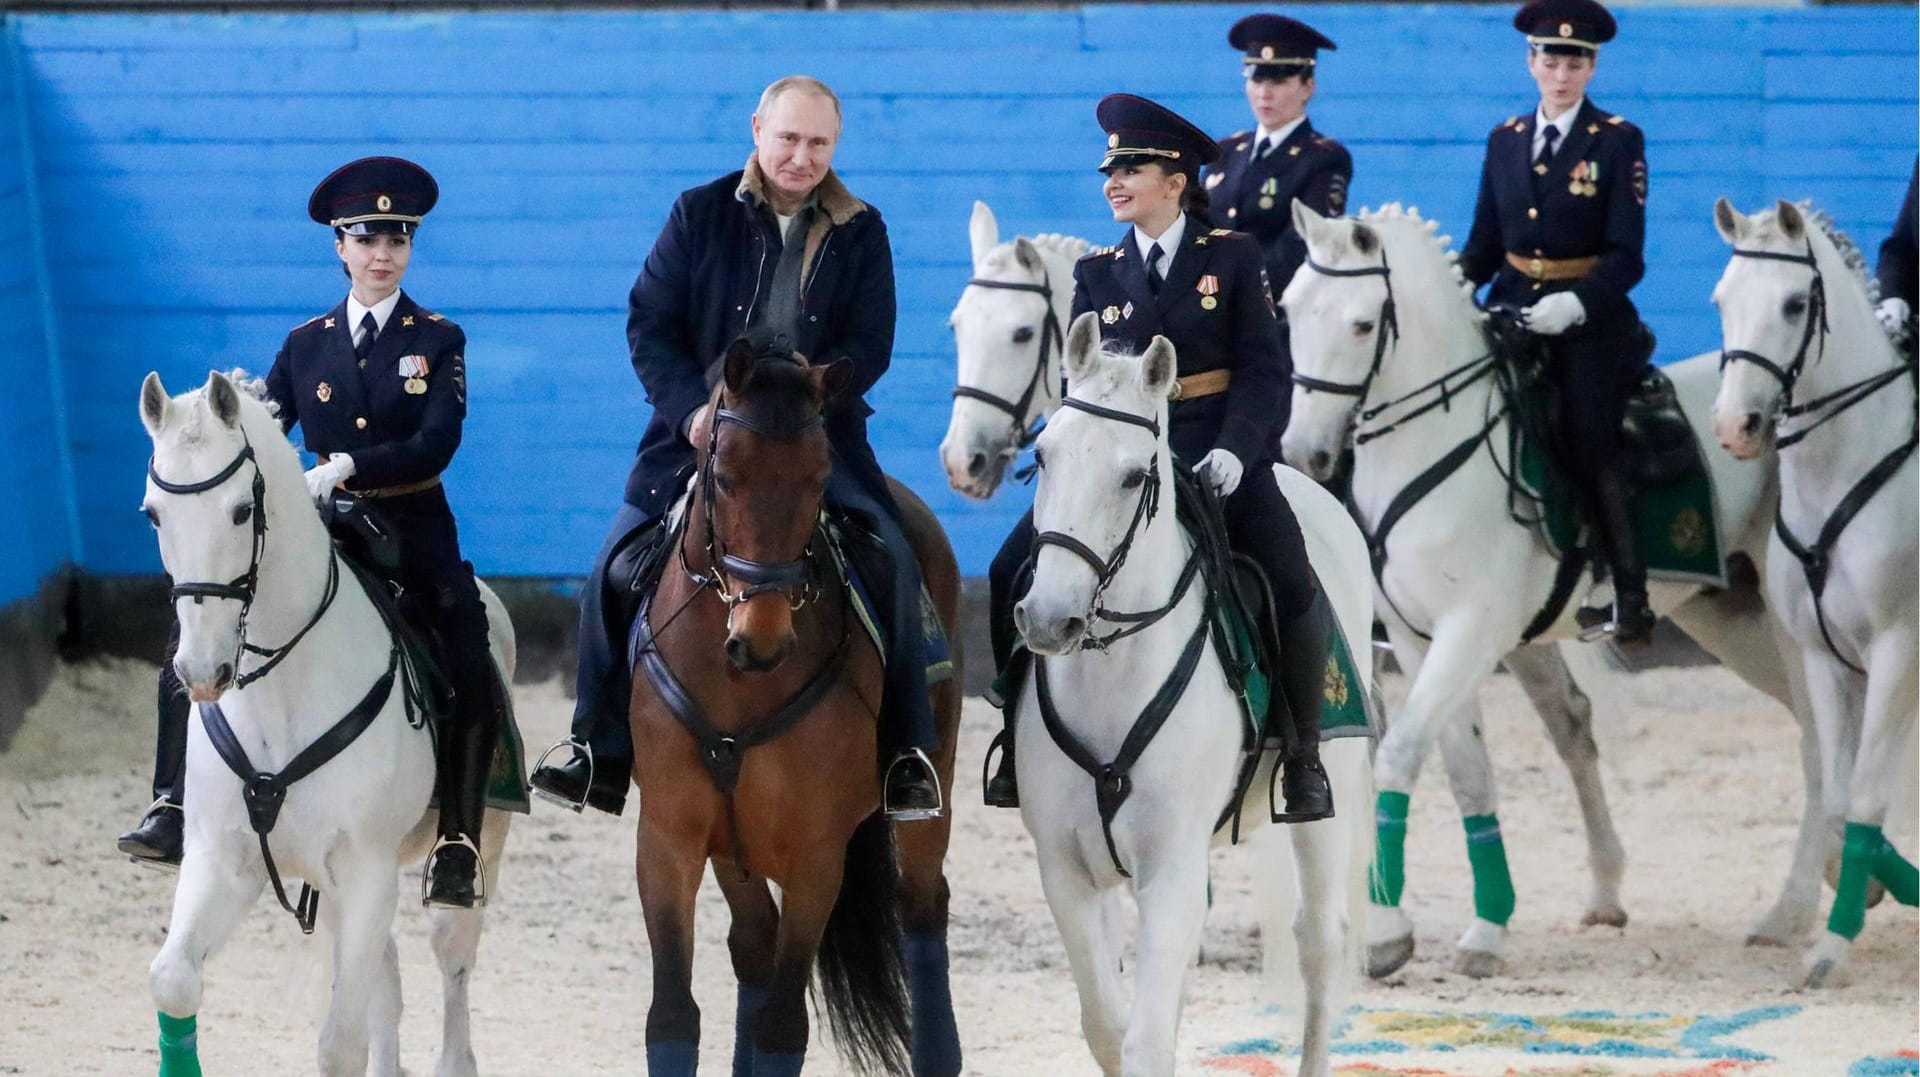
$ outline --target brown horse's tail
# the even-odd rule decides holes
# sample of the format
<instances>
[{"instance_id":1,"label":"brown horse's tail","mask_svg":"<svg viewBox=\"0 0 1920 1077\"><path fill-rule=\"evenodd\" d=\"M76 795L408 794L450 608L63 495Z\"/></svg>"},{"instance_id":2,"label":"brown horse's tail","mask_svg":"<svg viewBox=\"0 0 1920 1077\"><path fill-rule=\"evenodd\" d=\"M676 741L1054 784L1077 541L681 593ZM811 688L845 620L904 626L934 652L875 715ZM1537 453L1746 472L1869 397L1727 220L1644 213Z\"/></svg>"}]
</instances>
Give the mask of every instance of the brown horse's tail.
<instances>
[{"instance_id":1,"label":"brown horse's tail","mask_svg":"<svg viewBox=\"0 0 1920 1077\"><path fill-rule=\"evenodd\" d=\"M897 864L891 827L877 811L859 826L848 843L841 891L825 929L818 957L819 986L836 1043L847 1060L862 1073L900 1074L910 1072L910 1012L901 948L901 924L896 900Z\"/></svg>"}]
</instances>

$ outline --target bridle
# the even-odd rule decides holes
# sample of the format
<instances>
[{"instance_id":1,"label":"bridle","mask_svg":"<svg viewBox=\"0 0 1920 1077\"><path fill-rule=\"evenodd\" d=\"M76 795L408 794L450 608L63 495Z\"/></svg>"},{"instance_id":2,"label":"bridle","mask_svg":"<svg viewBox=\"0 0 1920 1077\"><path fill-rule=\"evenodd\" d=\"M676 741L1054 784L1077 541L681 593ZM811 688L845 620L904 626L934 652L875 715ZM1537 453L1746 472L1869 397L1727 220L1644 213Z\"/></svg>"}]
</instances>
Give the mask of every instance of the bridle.
<instances>
[{"instance_id":1,"label":"bridle","mask_svg":"<svg viewBox=\"0 0 1920 1077\"><path fill-rule=\"evenodd\" d=\"M214 476L197 482L173 483L160 477L150 456L148 470L149 479L162 491L178 495L197 495L219 487L235 476L244 465L252 464L252 528L250 562L246 573L227 583L192 581L172 585L170 599L192 598L197 606L209 598L236 601L241 605L236 631L237 640L233 664L235 689L242 689L265 676L282 661L326 613L338 592L339 574L338 557L330 550L327 584L320 603L305 625L283 647L259 648L246 640L248 616L257 594L259 571L265 548L267 530L264 476L249 440L242 431L243 446L234 458ZM240 660L246 652L266 659L258 668L244 674L240 672Z\"/></svg>"},{"instance_id":2,"label":"bridle","mask_svg":"<svg viewBox=\"0 0 1920 1077\"><path fill-rule=\"evenodd\" d=\"M1720 364L1722 372L1733 361L1744 361L1760 367L1776 379L1782 390L1781 404L1777 413L1777 418L1791 418L1806 414L1832 401L1839 394L1832 394L1804 405L1793 405L1792 398L1795 386L1806 366L1809 354L1813 351L1817 330L1819 356L1823 356L1826 339L1829 332L1825 283L1809 238L1804 255L1733 247L1733 257L1784 262L1808 267L1812 275L1808 290L1808 306L1803 333L1793 358L1783 366L1760 354L1746 349L1723 349ZM1811 426L1781 439L1779 447L1783 448L1797 441L1813 428Z\"/></svg>"},{"instance_id":3,"label":"bridle","mask_svg":"<svg viewBox=\"0 0 1920 1077\"><path fill-rule=\"evenodd\" d=\"M1038 434L1040 416L1029 421L1028 413L1046 378L1054 350L1064 348L1064 337L1054 305L1050 276L1043 271L1043 279L1039 284L988 280L974 276L967 286L1038 294L1044 300L1046 310L1042 326L1037 360L1034 369L1017 401L1011 401L992 393L968 385L957 385L952 391L952 397L978 400L1010 416L1012 440L1003 456L1010 457L1033 443Z\"/></svg>"},{"instance_id":4,"label":"bridle","mask_svg":"<svg viewBox=\"0 0 1920 1077\"><path fill-rule=\"evenodd\" d=\"M771 425L716 404L709 426L705 458L701 461L698 481L707 518L705 550L708 570L696 573L688 563L684 542L679 553L684 573L699 587L712 587L727 606L729 631L736 608L762 594L778 592L786 596L791 609L798 612L816 595L811 569L814 551L811 532L808 543L797 558L783 561L762 561L737 556L728 552L713 509L718 495L714 466L721 426L731 422L775 441L793 441L824 425L824 416L818 413L792 424ZM734 583L745 584L736 590L729 588Z\"/></svg>"},{"instance_id":5,"label":"bridle","mask_svg":"<svg viewBox=\"0 0 1920 1077\"><path fill-rule=\"evenodd\" d=\"M1064 532L1048 530L1034 536L1034 555L1044 546L1057 546L1078 558L1093 571L1097 580L1090 603L1090 622L1098 619L1123 626L1103 636L1086 635L1081 647L1097 651L1153 625L1179 605L1201 566L1197 549L1190 557L1170 598L1164 605L1144 612L1112 611L1101 604L1102 596L1125 563L1142 525L1157 516L1161 484L1157 450L1151 461L1127 529L1110 557L1104 558L1082 541ZM1068 396L1061 401L1062 407L1081 411L1101 418L1149 430L1158 443L1162 429L1156 417L1136 415Z\"/></svg>"}]
</instances>

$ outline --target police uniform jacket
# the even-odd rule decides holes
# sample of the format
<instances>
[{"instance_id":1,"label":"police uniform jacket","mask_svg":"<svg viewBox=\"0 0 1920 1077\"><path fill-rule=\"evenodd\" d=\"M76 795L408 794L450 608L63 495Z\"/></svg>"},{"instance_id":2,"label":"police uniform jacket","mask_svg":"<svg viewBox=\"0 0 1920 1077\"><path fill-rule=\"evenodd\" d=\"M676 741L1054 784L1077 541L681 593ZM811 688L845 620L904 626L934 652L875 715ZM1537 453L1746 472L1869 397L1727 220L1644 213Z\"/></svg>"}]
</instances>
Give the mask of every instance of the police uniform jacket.
<instances>
[{"instance_id":1,"label":"police uniform jacket","mask_svg":"<svg viewBox=\"0 0 1920 1077\"><path fill-rule=\"evenodd\" d=\"M764 180L755 160L747 168L681 194L629 294L628 338L632 363L653 409L626 487L625 499L649 517L661 515L679 493L674 480L694 459L694 449L682 434L687 418L706 402L727 346L754 322L758 304L766 302L783 245L778 223L766 200ZM887 229L878 210L855 198L831 171L815 191L816 212L809 232L795 349L817 365L848 358L855 370L849 389L828 408L826 428L840 465L885 506L893 505L881 471L867 442L866 419L872 412L862 398L890 365L896 315L893 267Z\"/></svg>"},{"instance_id":2,"label":"police uniform jacket","mask_svg":"<svg viewBox=\"0 0 1920 1077\"><path fill-rule=\"evenodd\" d=\"M1169 437L1176 455L1192 465L1214 447L1228 449L1249 469L1268 463L1270 438L1285 426L1290 405L1291 375L1259 247L1250 235L1209 227L1199 217L1189 215L1179 251L1165 268L1166 277L1157 296L1149 290L1142 257L1130 228L1121 245L1091 252L1076 264L1073 317L1092 311L1098 313L1102 340L1122 350L1139 354L1159 335L1165 335L1176 347L1177 373L1182 377L1213 370L1230 370L1232 381L1225 392L1172 403Z\"/></svg>"},{"instance_id":3,"label":"police uniform jacket","mask_svg":"<svg viewBox=\"0 0 1920 1077\"><path fill-rule=\"evenodd\" d=\"M1895 297L1904 299L1911 309L1920 305L1920 250L1920 206L1916 206L1916 184L1920 182L1920 165L1916 165L1915 176L1911 178L1892 233L1880 248L1877 272L1882 298Z\"/></svg>"},{"instance_id":4,"label":"police uniform jacket","mask_svg":"<svg viewBox=\"0 0 1920 1077\"><path fill-rule=\"evenodd\" d=\"M1210 215L1215 226L1249 233L1260 244L1271 287L1278 298L1306 257L1305 243L1293 230L1291 204L1296 198L1325 216L1340 216L1344 211L1353 168L1350 153L1338 142L1316 132L1304 117L1284 141L1259 161L1254 160L1259 132L1245 130L1218 142L1222 159L1208 170L1205 181L1211 200Z\"/></svg>"},{"instance_id":5,"label":"police uniform jacket","mask_svg":"<svg viewBox=\"0 0 1920 1077\"><path fill-rule=\"evenodd\" d=\"M362 365L356 360L345 300L331 311L290 331L267 377L267 393L276 402L283 431L300 424L306 448L319 455L348 453L356 467L348 488L363 491L422 483L437 477L447 467L459 445L466 411L465 336L457 324L422 308L403 292ZM424 381L424 391L407 392L409 380Z\"/></svg>"},{"instance_id":6,"label":"police uniform jacket","mask_svg":"<svg viewBox=\"0 0 1920 1077\"><path fill-rule=\"evenodd\" d=\"M1533 139L1538 110L1506 120L1489 134L1473 224L1459 261L1466 278L1477 285L1493 281L1488 301L1526 306L1548 293L1570 290L1579 297L1590 323L1638 321L1627 292L1642 278L1647 176L1642 132L1624 118L1605 112L1588 100L1582 103L1569 130L1537 182L1533 167ZM1524 259L1598 258L1590 270L1577 279L1539 282L1508 262L1509 253Z\"/></svg>"}]
</instances>

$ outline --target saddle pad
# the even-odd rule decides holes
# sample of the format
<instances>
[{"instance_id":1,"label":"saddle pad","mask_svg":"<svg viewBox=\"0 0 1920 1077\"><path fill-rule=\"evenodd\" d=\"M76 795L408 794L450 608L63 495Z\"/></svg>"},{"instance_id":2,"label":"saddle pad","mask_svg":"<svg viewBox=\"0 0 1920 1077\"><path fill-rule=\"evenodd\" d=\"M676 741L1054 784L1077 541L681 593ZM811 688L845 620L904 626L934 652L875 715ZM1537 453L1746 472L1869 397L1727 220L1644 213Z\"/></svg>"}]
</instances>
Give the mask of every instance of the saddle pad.
<instances>
[{"instance_id":1,"label":"saddle pad","mask_svg":"<svg viewBox=\"0 0 1920 1077\"><path fill-rule=\"evenodd\" d=\"M1724 547L1717 528L1716 495L1699 439L1691 435L1693 465L1671 482L1641 488L1634 493L1631 507L1638 550L1651 578L1724 587L1727 583ZM1571 483L1555 469L1547 450L1535 437L1522 437L1515 483L1540 507L1537 526L1554 557L1562 557L1584 543L1586 526L1579 500Z\"/></svg>"},{"instance_id":2,"label":"saddle pad","mask_svg":"<svg viewBox=\"0 0 1920 1077\"><path fill-rule=\"evenodd\" d=\"M954 674L951 646L929 593L922 582L920 607L922 612L921 627L926 680L929 686L951 679ZM842 560L855 611L884 664L888 657L872 594L855 566Z\"/></svg>"},{"instance_id":3,"label":"saddle pad","mask_svg":"<svg viewBox=\"0 0 1920 1077\"><path fill-rule=\"evenodd\" d=\"M1343 630L1336 619L1330 630L1320 722L1322 740L1371 735L1366 691L1369 681L1361 676ZM1255 743L1263 743L1267 735L1264 724L1272 688L1268 673L1256 665L1249 670L1241 700ZM1228 604L1231 645L1236 662L1255 652L1252 628L1238 612L1237 604Z\"/></svg>"}]
</instances>

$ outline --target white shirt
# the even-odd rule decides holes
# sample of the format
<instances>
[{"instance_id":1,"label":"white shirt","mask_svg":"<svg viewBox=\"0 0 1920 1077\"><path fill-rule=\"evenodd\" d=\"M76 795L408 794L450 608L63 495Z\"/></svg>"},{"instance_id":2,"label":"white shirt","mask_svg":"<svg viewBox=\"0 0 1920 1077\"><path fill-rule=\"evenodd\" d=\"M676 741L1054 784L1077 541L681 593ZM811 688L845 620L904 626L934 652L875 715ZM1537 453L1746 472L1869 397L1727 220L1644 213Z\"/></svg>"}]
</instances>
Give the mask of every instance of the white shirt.
<instances>
[{"instance_id":1,"label":"white shirt","mask_svg":"<svg viewBox=\"0 0 1920 1077\"><path fill-rule=\"evenodd\" d=\"M1181 213L1159 237L1150 237L1136 224L1134 228L1134 238L1144 263L1153 245L1157 243L1161 249L1159 273L1163 280L1168 276L1174 256L1179 250L1187 219L1185 213ZM1142 271L1152 269L1152 264L1145 264Z\"/></svg>"},{"instance_id":2,"label":"white shirt","mask_svg":"<svg viewBox=\"0 0 1920 1077\"><path fill-rule=\"evenodd\" d=\"M1260 157L1260 147L1262 142L1271 140L1275 151L1306 119L1304 112L1301 116L1272 132L1263 127L1257 129L1256 138L1252 145L1252 152L1255 158Z\"/></svg>"},{"instance_id":3,"label":"white shirt","mask_svg":"<svg viewBox=\"0 0 1920 1077\"><path fill-rule=\"evenodd\" d=\"M1555 144L1556 150L1565 143L1583 99L1556 118L1548 119L1538 107L1536 111L1536 120L1529 160L1537 160L1543 148L1546 128L1550 126L1558 129Z\"/></svg>"},{"instance_id":4,"label":"white shirt","mask_svg":"<svg viewBox=\"0 0 1920 1077\"><path fill-rule=\"evenodd\" d=\"M358 348L363 335L361 323L365 314L372 311L378 331L383 331L398 302L400 291L397 287L394 292L370 308L363 305L350 293L347 299L347 316L354 345Z\"/></svg>"}]
</instances>

